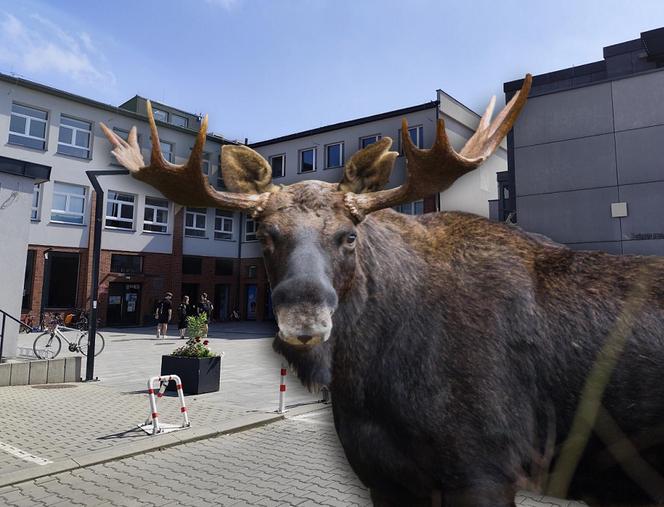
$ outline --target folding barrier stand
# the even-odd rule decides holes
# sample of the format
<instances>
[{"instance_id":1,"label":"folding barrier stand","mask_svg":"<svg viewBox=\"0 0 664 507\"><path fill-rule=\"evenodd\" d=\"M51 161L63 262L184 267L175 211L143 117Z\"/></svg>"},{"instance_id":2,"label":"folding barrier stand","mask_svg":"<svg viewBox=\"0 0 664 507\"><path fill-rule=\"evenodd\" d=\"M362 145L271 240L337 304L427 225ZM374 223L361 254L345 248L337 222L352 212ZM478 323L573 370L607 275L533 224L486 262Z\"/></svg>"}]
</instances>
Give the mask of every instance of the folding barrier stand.
<instances>
[{"instance_id":1,"label":"folding barrier stand","mask_svg":"<svg viewBox=\"0 0 664 507\"><path fill-rule=\"evenodd\" d=\"M153 377L148 380L148 391L150 407L150 414L144 424L138 426L147 433L153 435L171 432L183 429L190 427L190 423L184 397L181 379L176 375L166 375L164 376L157 376ZM160 385L157 394L157 398L162 398L170 380L176 381L176 387L180 403L180 410L183 416L183 421L181 425L171 424L163 424L159 422L159 415L157 410L154 386L155 382L159 381Z\"/></svg>"}]
</instances>

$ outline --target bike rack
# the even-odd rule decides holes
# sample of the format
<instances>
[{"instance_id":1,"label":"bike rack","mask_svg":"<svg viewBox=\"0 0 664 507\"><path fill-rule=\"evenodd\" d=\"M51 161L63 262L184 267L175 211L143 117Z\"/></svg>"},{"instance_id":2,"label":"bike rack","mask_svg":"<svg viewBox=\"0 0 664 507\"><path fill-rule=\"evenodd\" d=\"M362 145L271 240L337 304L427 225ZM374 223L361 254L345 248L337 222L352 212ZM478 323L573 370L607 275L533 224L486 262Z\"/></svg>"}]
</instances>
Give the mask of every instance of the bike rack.
<instances>
[{"instance_id":1,"label":"bike rack","mask_svg":"<svg viewBox=\"0 0 664 507\"><path fill-rule=\"evenodd\" d=\"M190 423L184 397L182 383L180 377L176 375L152 376L148 381L148 390L150 409L150 413L144 424L137 426L142 430L151 435L166 433L183 429L190 427ZM157 410L156 399L162 398L168 384L171 380L175 381L178 395L180 402L180 410L183 416L183 421L181 425L171 424L160 424ZM155 399L155 392L154 385L157 381L161 382Z\"/></svg>"}]
</instances>

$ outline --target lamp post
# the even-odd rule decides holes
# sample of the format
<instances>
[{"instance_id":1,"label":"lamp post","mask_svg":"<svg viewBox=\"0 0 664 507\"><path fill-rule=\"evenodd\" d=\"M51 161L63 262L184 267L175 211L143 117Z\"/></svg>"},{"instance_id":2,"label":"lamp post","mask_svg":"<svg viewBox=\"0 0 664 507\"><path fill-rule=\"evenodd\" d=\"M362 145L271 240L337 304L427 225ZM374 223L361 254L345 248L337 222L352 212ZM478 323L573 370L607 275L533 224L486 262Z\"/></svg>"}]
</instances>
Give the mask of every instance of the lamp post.
<instances>
[{"instance_id":1,"label":"lamp post","mask_svg":"<svg viewBox=\"0 0 664 507\"><path fill-rule=\"evenodd\" d=\"M101 249L101 241L104 192L98 181L98 176L121 175L129 175L128 169L118 169L115 170L86 171L86 174L91 183L94 190L96 199L95 206L94 241L93 246L92 269L92 284L91 305L89 313L88 340L88 352L86 366L86 381L92 381L94 377L95 345L97 326L97 308L99 277L99 268Z\"/></svg>"}]
</instances>

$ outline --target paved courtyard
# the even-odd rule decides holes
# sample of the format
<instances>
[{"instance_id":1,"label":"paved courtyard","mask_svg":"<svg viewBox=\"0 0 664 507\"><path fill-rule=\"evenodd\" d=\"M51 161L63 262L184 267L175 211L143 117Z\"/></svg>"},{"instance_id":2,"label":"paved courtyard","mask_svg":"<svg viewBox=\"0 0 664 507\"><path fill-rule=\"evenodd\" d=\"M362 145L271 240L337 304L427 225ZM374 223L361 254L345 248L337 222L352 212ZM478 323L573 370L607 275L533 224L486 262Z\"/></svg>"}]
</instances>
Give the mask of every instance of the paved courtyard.
<instances>
[{"instance_id":1,"label":"paved courtyard","mask_svg":"<svg viewBox=\"0 0 664 507\"><path fill-rule=\"evenodd\" d=\"M187 398L193 428L165 435L149 436L136 427L147 418L146 379L159 373L161 356L184 342L172 337L161 342L154 339L151 328L103 330L108 346L98 358L95 373L100 382L47 386L21 386L0 388L0 403L8 409L0 412L0 505L284 505L369 505L368 493L347 464L332 424L330 407L319 402L320 396L305 391L294 376L288 376L287 404L290 408L284 419L276 413L281 359L271 351L272 326L244 323L215 325L210 332L211 349L224 353L221 391ZM546 498L523 492L516 503L533 507L580 505L566 501ZM165 422L178 422L181 418L176 398L168 396L159 401L159 410ZM21 346L29 346L35 335L23 336Z\"/></svg>"}]
</instances>

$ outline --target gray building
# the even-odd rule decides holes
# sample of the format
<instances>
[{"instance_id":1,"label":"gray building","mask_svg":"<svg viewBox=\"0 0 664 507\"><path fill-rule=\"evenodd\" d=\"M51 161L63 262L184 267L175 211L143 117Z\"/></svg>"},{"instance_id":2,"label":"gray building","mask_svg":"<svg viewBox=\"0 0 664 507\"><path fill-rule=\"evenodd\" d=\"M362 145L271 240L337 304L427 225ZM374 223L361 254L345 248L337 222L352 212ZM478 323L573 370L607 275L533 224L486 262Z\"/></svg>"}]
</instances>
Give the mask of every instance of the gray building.
<instances>
[{"instance_id":1,"label":"gray building","mask_svg":"<svg viewBox=\"0 0 664 507\"><path fill-rule=\"evenodd\" d=\"M524 229L546 235L575 249L593 249L618 254L649 254L664 255L664 110L664 28L643 32L640 38L605 47L603 60L534 77L529 100L508 139L508 171L499 175L499 217L504 220L511 214ZM522 80L504 83L507 100L520 88Z\"/></svg>"}]
</instances>

